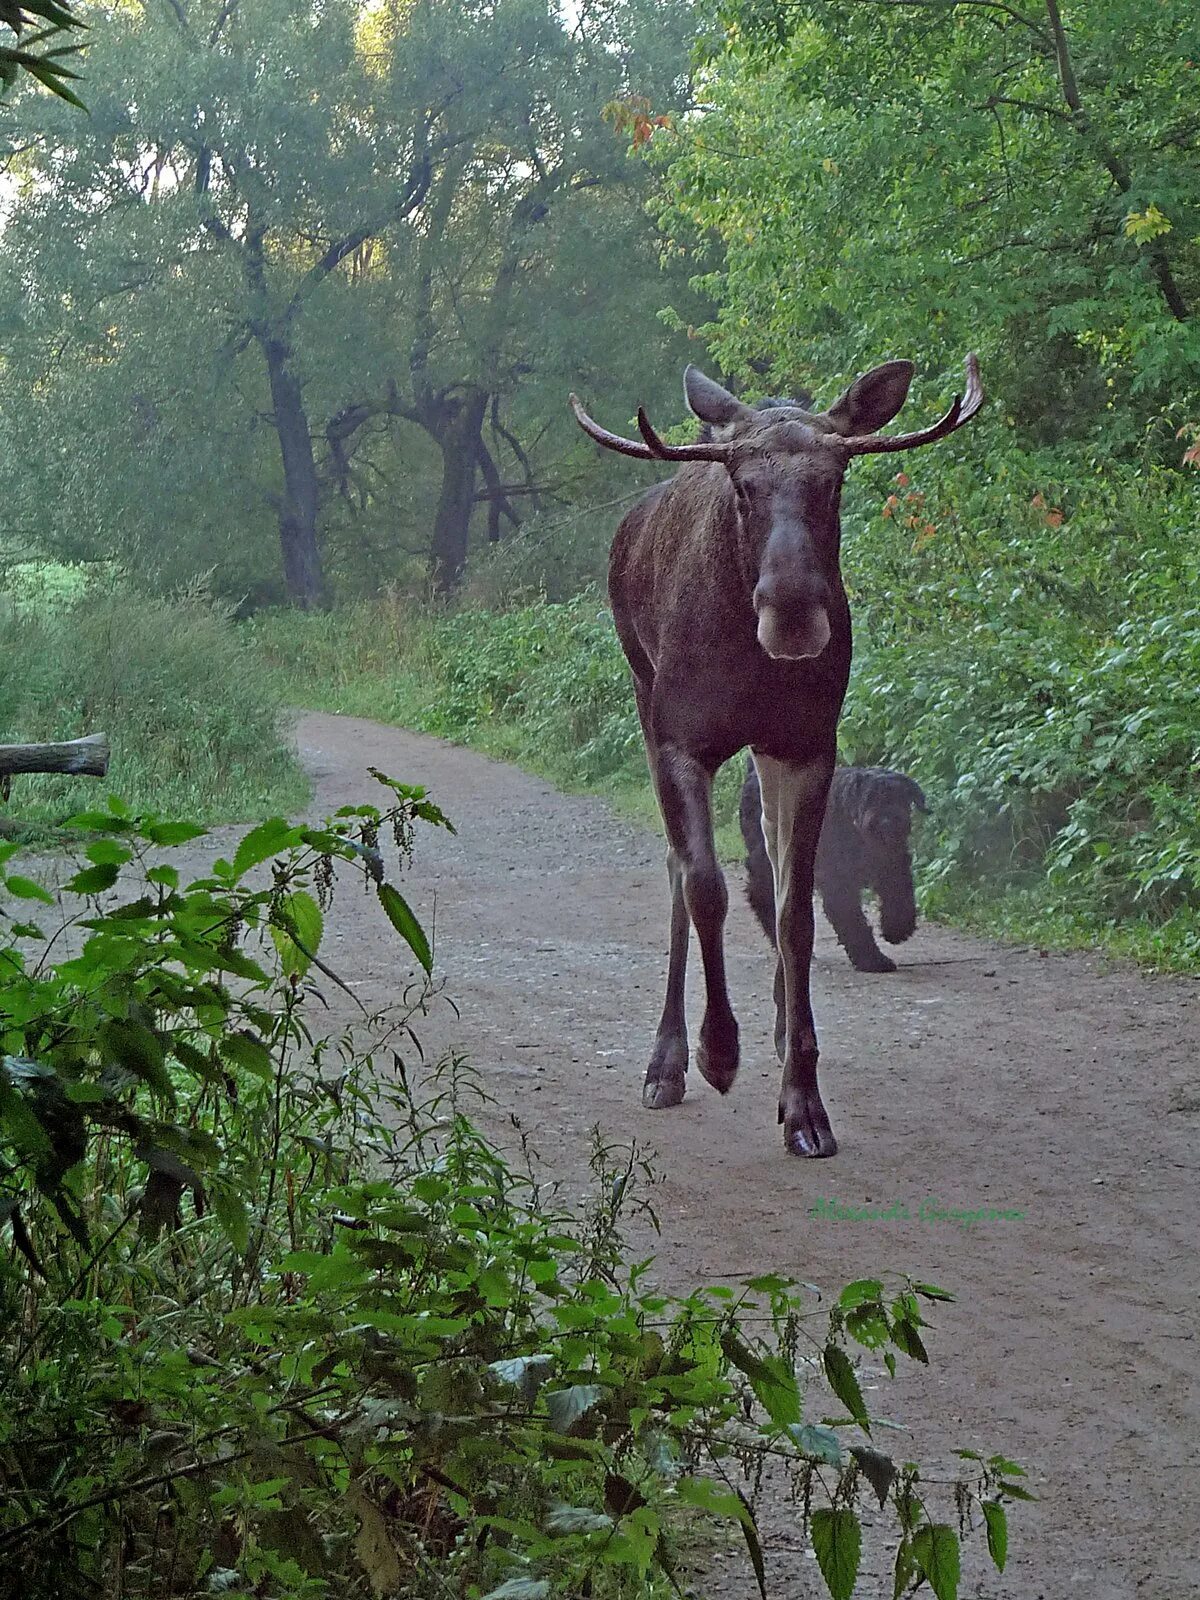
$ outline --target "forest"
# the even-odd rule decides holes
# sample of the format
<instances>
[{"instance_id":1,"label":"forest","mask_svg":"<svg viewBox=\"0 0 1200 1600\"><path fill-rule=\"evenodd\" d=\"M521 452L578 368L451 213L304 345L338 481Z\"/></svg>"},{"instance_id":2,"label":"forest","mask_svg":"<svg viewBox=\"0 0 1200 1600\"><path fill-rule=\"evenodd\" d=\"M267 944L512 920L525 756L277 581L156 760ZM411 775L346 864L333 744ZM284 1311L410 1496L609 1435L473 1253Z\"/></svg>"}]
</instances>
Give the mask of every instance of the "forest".
<instances>
[{"instance_id":1,"label":"forest","mask_svg":"<svg viewBox=\"0 0 1200 1600\"><path fill-rule=\"evenodd\" d=\"M967 936L1129 961L1132 984L1200 974L1200 18L1187 0L0 0L0 743L110 736L111 776L0 779L0 1596L530 1599L775 1593L781 1568L767 1532L786 1501L812 1562L788 1555L783 1594L988 1596L1067 1586L1066 1566L1006 1568L1021 1518L1049 1517L1067 1468L1042 1438L1038 1507L1009 1422L981 1443L934 1402L912 1442L887 1431L898 1357L922 1375L952 1297L885 1235L816 1301L804 1262L749 1261L736 1288L654 1278L655 1178L638 1144L597 1135L558 1192L488 1095L486 1048L449 1046L427 859L456 871L460 797L363 750L356 791L316 818L325 790L295 716L358 718L465 747L608 806L632 830L658 819L629 674L606 600L607 551L620 518L664 471L596 449L571 419L570 393L616 433L637 435L639 407L671 444L698 437L682 384L691 362L750 405L768 396L826 407L863 371L901 357L917 367L901 427L941 415L976 353L987 399L978 418L925 453L855 461L841 498L842 565L855 643L838 756L911 774L929 804L914 845L921 917ZM334 942L353 899L405 981L363 1002ZM717 847L736 860L740 758L716 777ZM716 1547L737 1549L746 1583L712 1579ZM1182 1076L1169 1109L1200 1109Z\"/></svg>"}]
</instances>

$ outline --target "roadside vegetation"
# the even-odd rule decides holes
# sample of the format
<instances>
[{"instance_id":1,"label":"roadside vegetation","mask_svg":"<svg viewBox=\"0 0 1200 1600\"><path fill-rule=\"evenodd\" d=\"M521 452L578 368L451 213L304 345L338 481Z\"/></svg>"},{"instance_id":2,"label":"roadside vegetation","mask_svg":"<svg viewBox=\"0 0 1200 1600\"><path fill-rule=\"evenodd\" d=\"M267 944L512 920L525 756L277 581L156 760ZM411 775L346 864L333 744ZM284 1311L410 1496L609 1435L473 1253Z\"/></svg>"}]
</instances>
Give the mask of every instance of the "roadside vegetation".
<instances>
[{"instance_id":1,"label":"roadside vegetation","mask_svg":"<svg viewBox=\"0 0 1200 1600\"><path fill-rule=\"evenodd\" d=\"M0 806L0 829L26 837L48 837L55 826L107 793L106 783L139 809L169 807L204 821L245 820L304 801L308 785L296 761L273 687L224 610L201 595L169 599L101 588L82 595L62 570L20 571L11 588L0 589L0 621L5 646L0 654L0 724L4 742L54 741L105 731L113 746L109 780L42 775L14 778L8 803Z\"/></svg>"},{"instance_id":2,"label":"roadside vegetation","mask_svg":"<svg viewBox=\"0 0 1200 1600\"><path fill-rule=\"evenodd\" d=\"M855 614L856 660L840 738L845 761L897 765L920 780L932 803L918 842L924 909L1006 936L1058 945L1093 944L1168 968L1200 971L1200 822L1194 802L1200 734L1200 549L1194 531L1196 487L1176 472L1147 465L1137 477L1047 453L1036 457L922 463L910 474L872 466L853 475L844 512L845 568ZM525 580L519 551L509 551L478 573L475 583L487 600L439 615L403 598L305 619L264 615L253 624L258 647L281 677L281 693L296 703L394 721L517 761L563 785L606 793L628 811L652 820L654 808L628 676L599 587L565 600L530 599L508 581L514 569ZM737 855L738 762L718 780L719 841L728 858Z\"/></svg>"},{"instance_id":3,"label":"roadside vegetation","mask_svg":"<svg viewBox=\"0 0 1200 1600\"><path fill-rule=\"evenodd\" d=\"M36 1600L217 1594L289 1600L464 1596L527 1600L591 1592L629 1598L680 1593L718 1524L741 1542L761 1588L765 1570L754 1507L765 1471L784 1472L829 1594L849 1597L864 1559L889 1563L901 1595L923 1580L941 1600L958 1595L962 1542L977 1539L1001 1571L1008 1560L1008 1507L1029 1497L1019 1463L973 1448L923 1471L907 1435L901 1460L855 1372L860 1358L896 1377L899 1360L927 1363L926 1311L951 1297L937 1286L884 1277L850 1283L832 1303L776 1276L665 1297L623 1232L646 1206L637 1151L596 1147L592 1201L576 1213L557 1206L522 1140L507 1158L477 1129L471 1076L453 1059L431 1074L420 1062L420 1017L436 991L432 950L401 889L420 829L448 824L424 791L385 780L385 804L348 807L319 828L267 820L195 875L202 828L111 803L78 816L79 869L55 895L11 869L14 846L0 845L0 1543L6 1591ZM358 876L396 932L410 983L393 1009L323 1037L323 995L340 981L323 962L326 917Z\"/></svg>"}]
</instances>

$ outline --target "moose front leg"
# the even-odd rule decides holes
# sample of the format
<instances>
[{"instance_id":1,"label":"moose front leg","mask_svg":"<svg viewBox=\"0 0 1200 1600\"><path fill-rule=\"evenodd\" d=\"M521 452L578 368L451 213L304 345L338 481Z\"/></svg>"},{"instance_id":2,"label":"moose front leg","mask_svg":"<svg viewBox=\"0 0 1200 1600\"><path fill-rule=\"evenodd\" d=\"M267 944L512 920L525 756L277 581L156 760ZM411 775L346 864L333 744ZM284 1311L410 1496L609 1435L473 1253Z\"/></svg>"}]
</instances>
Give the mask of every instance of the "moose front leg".
<instances>
[{"instance_id":1,"label":"moose front leg","mask_svg":"<svg viewBox=\"0 0 1200 1600\"><path fill-rule=\"evenodd\" d=\"M818 1049L810 998L810 973L814 936L813 897L814 863L833 766L833 757L797 768L754 752L762 792L764 833L775 876L779 970L782 977L785 1043L779 1110L787 1150L801 1156L832 1156L838 1147L817 1084Z\"/></svg>"},{"instance_id":2,"label":"moose front leg","mask_svg":"<svg viewBox=\"0 0 1200 1600\"><path fill-rule=\"evenodd\" d=\"M643 1087L643 1104L649 1109L661 1109L679 1104L684 1098L689 1054L685 1010L685 984L689 934L689 916L684 894L682 865L675 847L668 847L667 865L671 896L670 949L666 997Z\"/></svg>"},{"instance_id":3,"label":"moose front leg","mask_svg":"<svg viewBox=\"0 0 1200 1600\"><path fill-rule=\"evenodd\" d=\"M686 953L686 925L679 920L680 901L697 932L706 982L706 1008L700 1032L696 1061L701 1075L723 1094L732 1086L739 1064L738 1027L729 1001L724 961L723 934L729 896L714 846L711 811L712 773L695 757L670 744L654 752L654 774L664 821L679 877L673 880L672 957L665 1022L672 1005L672 983L676 978L679 1017L683 1008L683 966ZM657 1042L651 1070L659 1056Z\"/></svg>"}]
</instances>

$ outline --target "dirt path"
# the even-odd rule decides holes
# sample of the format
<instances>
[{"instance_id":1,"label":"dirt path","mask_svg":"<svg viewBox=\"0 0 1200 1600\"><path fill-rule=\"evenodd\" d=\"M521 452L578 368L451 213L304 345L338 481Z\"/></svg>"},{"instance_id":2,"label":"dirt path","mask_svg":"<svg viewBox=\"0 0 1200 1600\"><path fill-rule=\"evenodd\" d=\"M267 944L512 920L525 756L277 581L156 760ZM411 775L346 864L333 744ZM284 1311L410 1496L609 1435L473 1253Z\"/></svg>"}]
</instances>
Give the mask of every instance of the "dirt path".
<instances>
[{"instance_id":1,"label":"dirt path","mask_svg":"<svg viewBox=\"0 0 1200 1600\"><path fill-rule=\"evenodd\" d=\"M832 1163L787 1158L775 1122L777 1070L770 1041L772 963L739 892L731 897L729 976L744 1040L741 1079L724 1101L693 1074L688 1101L674 1112L643 1113L638 1096L665 975L665 876L659 839L618 821L602 802L562 796L541 781L458 748L352 718L305 716L297 733L321 812L368 794L367 765L428 787L458 824L458 836L425 838L411 885L416 906L436 927L438 961L460 1016L444 1008L423 1029L427 1046L467 1049L503 1106L522 1115L552 1172L581 1182L591 1126L658 1150L659 1271L674 1288L722 1275L777 1270L831 1288L887 1268L934 1280L960 1296L938 1312L930 1371L910 1367L874 1400L878 1411L911 1425L914 1453L944 1460L956 1444L1002 1449L1028 1464L1040 1503L1013 1513L1010 1565L1002 1582L980 1552L964 1571L963 1595L1027 1600L1186 1600L1200 1595L1200 1339L1197 1335L1197 1137L1200 1133L1200 993L1193 981L1158 979L1088 959L1001 948L928 926L903 948L894 977L856 975L819 918L815 985L825 1098L842 1148ZM339 967L354 974L364 1000L384 1002L396 981L396 948L372 907L344 899L337 920ZM823 1593L786 1506L766 1518L773 1592L796 1597ZM929 1200L944 1208L1006 1208L1022 1217L970 1227L918 1217ZM906 1205L913 1220L853 1221L811 1214L821 1200L849 1207ZM754 1580L731 1555L718 1586L721 1596L751 1596Z\"/></svg>"}]
</instances>

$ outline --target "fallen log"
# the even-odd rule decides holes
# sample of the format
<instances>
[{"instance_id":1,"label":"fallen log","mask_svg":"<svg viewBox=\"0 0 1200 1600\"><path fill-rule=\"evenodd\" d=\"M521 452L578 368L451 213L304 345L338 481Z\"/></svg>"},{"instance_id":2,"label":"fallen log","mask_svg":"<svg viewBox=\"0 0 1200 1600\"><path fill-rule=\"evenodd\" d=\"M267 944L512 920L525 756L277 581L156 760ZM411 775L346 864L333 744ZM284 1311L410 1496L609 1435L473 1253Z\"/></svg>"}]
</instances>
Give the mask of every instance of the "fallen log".
<instances>
[{"instance_id":1,"label":"fallen log","mask_svg":"<svg viewBox=\"0 0 1200 1600\"><path fill-rule=\"evenodd\" d=\"M0 779L26 773L58 773L103 777L107 773L110 756L110 746L107 734L98 733L74 740L55 743L0 745Z\"/></svg>"}]
</instances>

